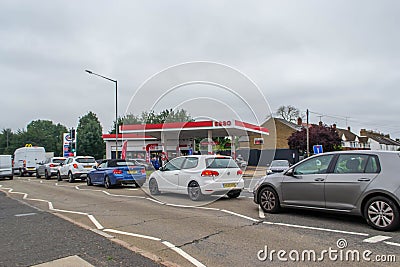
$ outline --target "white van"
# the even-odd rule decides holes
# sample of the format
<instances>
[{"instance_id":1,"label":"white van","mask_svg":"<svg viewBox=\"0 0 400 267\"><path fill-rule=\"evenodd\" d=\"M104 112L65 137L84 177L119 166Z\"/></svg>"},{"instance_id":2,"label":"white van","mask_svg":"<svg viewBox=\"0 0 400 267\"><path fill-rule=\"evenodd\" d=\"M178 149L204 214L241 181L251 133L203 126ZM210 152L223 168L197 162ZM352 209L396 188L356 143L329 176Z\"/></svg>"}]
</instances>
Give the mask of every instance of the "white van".
<instances>
[{"instance_id":1,"label":"white van","mask_svg":"<svg viewBox=\"0 0 400 267\"><path fill-rule=\"evenodd\" d=\"M36 173L36 170L39 163L43 163L46 158L46 153L44 147L23 147L15 150L14 155L14 165L13 167L14 173L18 173L21 177L27 174L31 176Z\"/></svg>"},{"instance_id":2,"label":"white van","mask_svg":"<svg viewBox=\"0 0 400 267\"><path fill-rule=\"evenodd\" d=\"M4 178L7 177L11 179L12 181L13 177L12 160L12 156L10 155L0 155L0 178Z\"/></svg>"}]
</instances>

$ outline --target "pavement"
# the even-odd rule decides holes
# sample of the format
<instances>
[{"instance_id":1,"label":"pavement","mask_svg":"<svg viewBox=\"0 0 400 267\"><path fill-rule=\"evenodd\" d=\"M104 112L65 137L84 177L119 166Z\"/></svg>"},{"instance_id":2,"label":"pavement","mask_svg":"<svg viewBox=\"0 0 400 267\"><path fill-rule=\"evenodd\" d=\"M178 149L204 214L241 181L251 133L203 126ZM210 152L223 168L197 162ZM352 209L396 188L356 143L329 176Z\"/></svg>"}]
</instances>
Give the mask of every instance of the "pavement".
<instances>
[{"instance_id":1,"label":"pavement","mask_svg":"<svg viewBox=\"0 0 400 267\"><path fill-rule=\"evenodd\" d=\"M163 266L135 252L134 252L119 244L88 229L83 228L48 212L37 209L21 201L10 198L4 192L0 192L0 241L1 249L0 266L38 266L42 267L97 266Z\"/></svg>"}]
</instances>

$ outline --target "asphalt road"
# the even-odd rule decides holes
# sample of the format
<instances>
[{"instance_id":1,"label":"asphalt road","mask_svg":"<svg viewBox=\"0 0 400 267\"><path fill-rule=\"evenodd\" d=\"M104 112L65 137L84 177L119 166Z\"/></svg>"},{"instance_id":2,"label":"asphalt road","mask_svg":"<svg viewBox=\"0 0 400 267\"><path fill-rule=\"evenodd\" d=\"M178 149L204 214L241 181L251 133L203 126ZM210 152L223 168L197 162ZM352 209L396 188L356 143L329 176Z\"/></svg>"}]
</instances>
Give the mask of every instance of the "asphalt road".
<instances>
[{"instance_id":1,"label":"asphalt road","mask_svg":"<svg viewBox=\"0 0 400 267\"><path fill-rule=\"evenodd\" d=\"M78 223L115 237L131 245L158 257L165 262L170 262L183 266L264 266L269 265L284 266L290 265L318 266L322 264L326 266L340 265L361 266L397 266L399 263L377 262L383 259L400 261L400 232L385 233L373 230L360 218L356 217L313 212L289 210L273 215L262 213L252 200L251 192L245 192L237 199L220 198L210 202L192 202L185 195L163 194L155 199L148 196L143 190L132 187L125 187L106 190L102 187L90 186L79 182L71 184L66 182L49 181L35 178L16 178L12 181L0 181L0 191L9 192L11 187L13 192L21 192L29 195L9 193L11 197L21 199L45 211L61 214ZM358 253L361 261L351 261L351 252ZM311 251L316 253L315 259L307 260L307 254ZM32 222L36 229L43 228L39 223ZM246 186L255 181L247 180ZM269 257L264 256L267 247ZM350 256L350 260L346 260L347 252ZM121 264L121 266L133 266L130 264ZM38 250L45 250L42 245ZM302 252L306 259L302 260ZM366 251L366 256L361 258Z\"/></svg>"}]
</instances>

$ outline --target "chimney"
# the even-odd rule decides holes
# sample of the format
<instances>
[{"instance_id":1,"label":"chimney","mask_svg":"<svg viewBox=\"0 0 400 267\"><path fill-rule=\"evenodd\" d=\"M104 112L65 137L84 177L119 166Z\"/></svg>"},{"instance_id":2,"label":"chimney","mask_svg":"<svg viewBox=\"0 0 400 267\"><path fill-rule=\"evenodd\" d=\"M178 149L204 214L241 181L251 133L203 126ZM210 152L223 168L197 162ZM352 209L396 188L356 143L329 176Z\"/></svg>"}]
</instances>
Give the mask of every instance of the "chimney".
<instances>
[{"instance_id":1,"label":"chimney","mask_svg":"<svg viewBox=\"0 0 400 267\"><path fill-rule=\"evenodd\" d=\"M367 134L365 133L367 133L366 129L361 129L360 132L360 136L367 136Z\"/></svg>"},{"instance_id":2,"label":"chimney","mask_svg":"<svg viewBox=\"0 0 400 267\"><path fill-rule=\"evenodd\" d=\"M297 125L300 126L302 126L302 118L300 117L298 117L297 121Z\"/></svg>"},{"instance_id":3,"label":"chimney","mask_svg":"<svg viewBox=\"0 0 400 267\"><path fill-rule=\"evenodd\" d=\"M350 126L347 127L348 131L352 131L351 130Z\"/></svg>"},{"instance_id":4,"label":"chimney","mask_svg":"<svg viewBox=\"0 0 400 267\"><path fill-rule=\"evenodd\" d=\"M320 127L324 125L323 124L322 121L319 121L319 125Z\"/></svg>"},{"instance_id":5,"label":"chimney","mask_svg":"<svg viewBox=\"0 0 400 267\"><path fill-rule=\"evenodd\" d=\"M338 125L334 124L332 126L333 129L336 129L336 126Z\"/></svg>"}]
</instances>

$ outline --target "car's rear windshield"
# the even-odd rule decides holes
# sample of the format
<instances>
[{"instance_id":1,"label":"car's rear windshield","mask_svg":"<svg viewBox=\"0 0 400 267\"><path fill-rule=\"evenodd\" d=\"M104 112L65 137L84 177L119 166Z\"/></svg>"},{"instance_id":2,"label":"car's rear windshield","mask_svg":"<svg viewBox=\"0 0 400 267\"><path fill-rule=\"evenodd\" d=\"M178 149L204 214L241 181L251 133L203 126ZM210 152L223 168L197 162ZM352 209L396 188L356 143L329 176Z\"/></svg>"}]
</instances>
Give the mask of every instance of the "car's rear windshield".
<instances>
[{"instance_id":1,"label":"car's rear windshield","mask_svg":"<svg viewBox=\"0 0 400 267\"><path fill-rule=\"evenodd\" d=\"M53 159L53 163L61 163L65 161L65 159Z\"/></svg>"},{"instance_id":2,"label":"car's rear windshield","mask_svg":"<svg viewBox=\"0 0 400 267\"><path fill-rule=\"evenodd\" d=\"M285 167L289 166L289 162L287 161L272 161L271 166L276 167Z\"/></svg>"},{"instance_id":3,"label":"car's rear windshield","mask_svg":"<svg viewBox=\"0 0 400 267\"><path fill-rule=\"evenodd\" d=\"M238 168L238 166L235 161L231 158L218 157L216 158L207 158L206 160L206 164L207 168L219 169L220 168Z\"/></svg>"},{"instance_id":4,"label":"car's rear windshield","mask_svg":"<svg viewBox=\"0 0 400 267\"><path fill-rule=\"evenodd\" d=\"M108 162L108 167L120 167L133 166L137 165L132 161L126 160L112 160Z\"/></svg>"},{"instance_id":5,"label":"car's rear windshield","mask_svg":"<svg viewBox=\"0 0 400 267\"><path fill-rule=\"evenodd\" d=\"M78 158L75 160L79 163L96 163L94 158Z\"/></svg>"}]
</instances>

